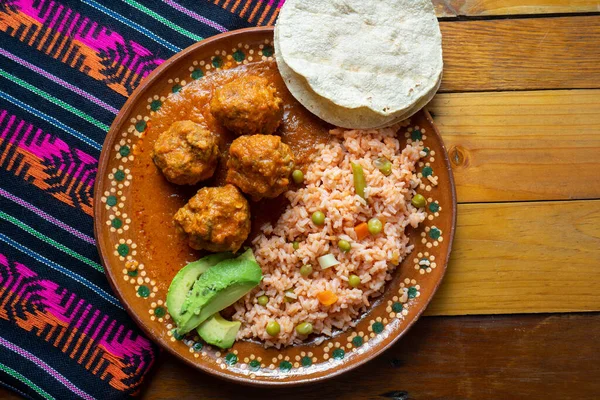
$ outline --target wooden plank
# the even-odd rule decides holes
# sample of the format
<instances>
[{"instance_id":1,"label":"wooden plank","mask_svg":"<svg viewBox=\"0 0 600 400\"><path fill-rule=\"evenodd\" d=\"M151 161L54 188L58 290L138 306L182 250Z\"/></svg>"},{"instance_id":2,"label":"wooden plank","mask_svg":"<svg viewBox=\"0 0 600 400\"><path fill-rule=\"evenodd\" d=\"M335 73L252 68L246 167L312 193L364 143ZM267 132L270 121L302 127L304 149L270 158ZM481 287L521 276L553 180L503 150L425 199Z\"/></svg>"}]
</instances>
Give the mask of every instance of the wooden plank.
<instances>
[{"instance_id":1,"label":"wooden plank","mask_svg":"<svg viewBox=\"0 0 600 400\"><path fill-rule=\"evenodd\" d=\"M600 107L600 90L574 90L570 91L554 91L439 94L428 106L441 133L449 153L454 172L459 202L482 202L528 200L544 200L600 198Z\"/></svg>"},{"instance_id":2,"label":"wooden plank","mask_svg":"<svg viewBox=\"0 0 600 400\"><path fill-rule=\"evenodd\" d=\"M586 311L600 311L600 200L583 201L488 204L459 204L456 235L448 271L440 288L426 312L430 315L450 315Z\"/></svg>"},{"instance_id":3,"label":"wooden plank","mask_svg":"<svg viewBox=\"0 0 600 400\"><path fill-rule=\"evenodd\" d=\"M489 91L504 90L600 88L600 16L582 16L578 17L511 19L479 21L442 22L441 27L443 38L444 66L444 75L440 91Z\"/></svg>"},{"instance_id":4,"label":"wooden plank","mask_svg":"<svg viewBox=\"0 0 600 400\"><path fill-rule=\"evenodd\" d=\"M596 314L546 316L541 315L486 317L423 318L393 347L369 363L337 378L321 383L282 389L245 387L225 382L194 370L168 356L158 362L156 374L149 381L147 389L141 397L145 400L226 399L285 399L289 400L324 399L404 400L415 399L477 400L482 399L532 399L545 398L568 399L593 399L600 393L600 366L597 355L600 350L600 315Z\"/></svg>"},{"instance_id":5,"label":"wooden plank","mask_svg":"<svg viewBox=\"0 0 600 400\"><path fill-rule=\"evenodd\" d=\"M438 17L486 16L505 15L520 15L539 14L562 13L575 13L600 12L600 2L596 0L572 0L568 1L562 0L496 0L492 1L486 0L433 0Z\"/></svg>"}]
</instances>

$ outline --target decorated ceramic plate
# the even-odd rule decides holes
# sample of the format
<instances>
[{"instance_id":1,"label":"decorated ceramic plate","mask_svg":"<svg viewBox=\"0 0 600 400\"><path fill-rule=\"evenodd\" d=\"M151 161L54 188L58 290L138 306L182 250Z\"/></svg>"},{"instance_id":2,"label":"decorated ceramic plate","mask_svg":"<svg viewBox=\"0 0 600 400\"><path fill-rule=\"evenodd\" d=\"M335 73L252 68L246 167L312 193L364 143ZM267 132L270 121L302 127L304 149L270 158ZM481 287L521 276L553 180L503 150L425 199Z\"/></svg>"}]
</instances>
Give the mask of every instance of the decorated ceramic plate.
<instances>
[{"instance_id":1,"label":"decorated ceramic plate","mask_svg":"<svg viewBox=\"0 0 600 400\"><path fill-rule=\"evenodd\" d=\"M337 128L317 118L294 99L280 76L274 56L273 29L253 28L220 35L196 44L169 59L144 81L125 104L112 126L103 146L95 192L95 234L109 281L127 310L148 336L186 363L220 377L254 385L276 385L306 383L332 377L372 359L401 337L425 309L443 278L452 244L456 211L454 187L446 150L427 110L421 110L407 120L385 129L361 131ZM242 221L238 228L219 234L232 236L216 249L239 251L233 258L246 251L258 269L259 278L236 297L218 304L226 327L208 332L194 325L183 331L169 311L167 297L173 277L184 267L210 253L205 250L216 243L215 230L229 225L234 214ZM159 136L183 128L179 120L215 139L212 170L201 183L182 185L157 157ZM259 143L232 133L240 127L217 112L227 110L227 87L250 77L265 87L251 93L264 96L252 118L274 105L275 124L261 120L261 125L270 127ZM210 197L209 190L228 190L242 203L234 212L216 217L211 239L194 232L177 211L183 208L198 225L213 218L197 210L214 207L222 198ZM243 175L260 163L251 160L266 153L283 159L267 191L259 188L268 171L252 177ZM200 295L251 279L247 276L224 279L210 268L212 282ZM191 282L182 297L191 302ZM199 315L209 307L205 304L194 311ZM201 206L186 205L193 197ZM206 272L192 284L198 287ZM221 104L211 101L222 95Z\"/></svg>"}]
</instances>

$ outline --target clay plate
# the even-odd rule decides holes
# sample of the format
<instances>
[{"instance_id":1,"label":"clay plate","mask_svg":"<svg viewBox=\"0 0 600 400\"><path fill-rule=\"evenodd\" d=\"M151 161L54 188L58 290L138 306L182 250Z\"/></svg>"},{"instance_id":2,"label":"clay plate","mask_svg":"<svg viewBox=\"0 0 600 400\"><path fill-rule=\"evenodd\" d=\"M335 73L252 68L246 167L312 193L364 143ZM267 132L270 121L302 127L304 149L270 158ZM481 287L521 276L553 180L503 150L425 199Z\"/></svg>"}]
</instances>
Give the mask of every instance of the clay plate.
<instances>
[{"instance_id":1,"label":"clay plate","mask_svg":"<svg viewBox=\"0 0 600 400\"><path fill-rule=\"evenodd\" d=\"M421 140L430 152L419 164L418 170L423 176L423 185L417 190L428 199L426 220L410 234L414 249L398 268L383 294L355 327L320 342L279 349L264 349L259 343L239 341L229 350L223 351L204 344L197 338L177 338L173 333L174 326L166 310L165 299L169 283L177 270L196 257L184 242L175 238L171 218L174 209L185 202L195 191L175 191L170 198L162 198L142 183L156 178L156 170L143 143L152 123L152 117L169 96L174 96L185 85L219 70L273 58L273 28L251 28L223 34L198 43L177 54L157 68L133 93L113 123L103 146L95 190L95 233L101 257L110 283L126 309L148 336L179 358L196 368L223 378L254 385L282 385L312 382L332 377L356 367L375 357L398 340L417 319L432 298L443 277L447 265L455 228L456 204L454 184L446 150L428 112L424 109L413 116L399 133L403 140ZM157 202L153 210L144 210L133 204L142 187L145 195Z\"/></svg>"}]
</instances>

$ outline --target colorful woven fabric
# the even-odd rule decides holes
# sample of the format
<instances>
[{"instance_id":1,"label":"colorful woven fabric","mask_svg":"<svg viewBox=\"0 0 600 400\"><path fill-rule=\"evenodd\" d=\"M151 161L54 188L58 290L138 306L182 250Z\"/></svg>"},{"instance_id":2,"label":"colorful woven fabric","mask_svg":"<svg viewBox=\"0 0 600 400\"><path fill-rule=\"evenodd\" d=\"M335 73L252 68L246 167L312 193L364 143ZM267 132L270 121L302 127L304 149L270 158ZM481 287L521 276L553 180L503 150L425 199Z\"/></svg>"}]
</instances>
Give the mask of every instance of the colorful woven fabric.
<instances>
[{"instance_id":1,"label":"colorful woven fabric","mask_svg":"<svg viewBox=\"0 0 600 400\"><path fill-rule=\"evenodd\" d=\"M93 188L101 146L111 123L128 96L151 71L175 53L197 41L219 33L248 26L273 24L283 0L80 0L0 0L0 384L26 397L49 399L117 399L131 396L139 392L145 376L155 360L157 349L133 324L110 289L98 257L93 236L92 204Z\"/></svg>"}]
</instances>

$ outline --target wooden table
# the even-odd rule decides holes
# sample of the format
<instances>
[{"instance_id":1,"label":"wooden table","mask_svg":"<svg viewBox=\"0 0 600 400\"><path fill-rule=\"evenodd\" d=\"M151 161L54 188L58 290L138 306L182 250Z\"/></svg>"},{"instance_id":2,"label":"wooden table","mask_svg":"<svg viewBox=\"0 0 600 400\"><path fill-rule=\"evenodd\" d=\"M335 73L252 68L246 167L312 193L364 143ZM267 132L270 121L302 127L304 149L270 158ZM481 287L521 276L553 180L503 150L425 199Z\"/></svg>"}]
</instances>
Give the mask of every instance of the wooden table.
<instances>
[{"instance_id":1,"label":"wooden table","mask_svg":"<svg viewBox=\"0 0 600 400\"><path fill-rule=\"evenodd\" d=\"M404 338L382 356L358 369L326 383L282 390L249 388L227 383L194 370L163 353L144 392L143 399L316 399L345 398L368 399L600 399L600 280L600 0L436 0L443 35L445 67L443 83L438 94L429 107L442 134L452 160L458 193L458 228L451 262L444 282L426 314ZM18 398L1 389L1 398Z\"/></svg>"}]
</instances>

